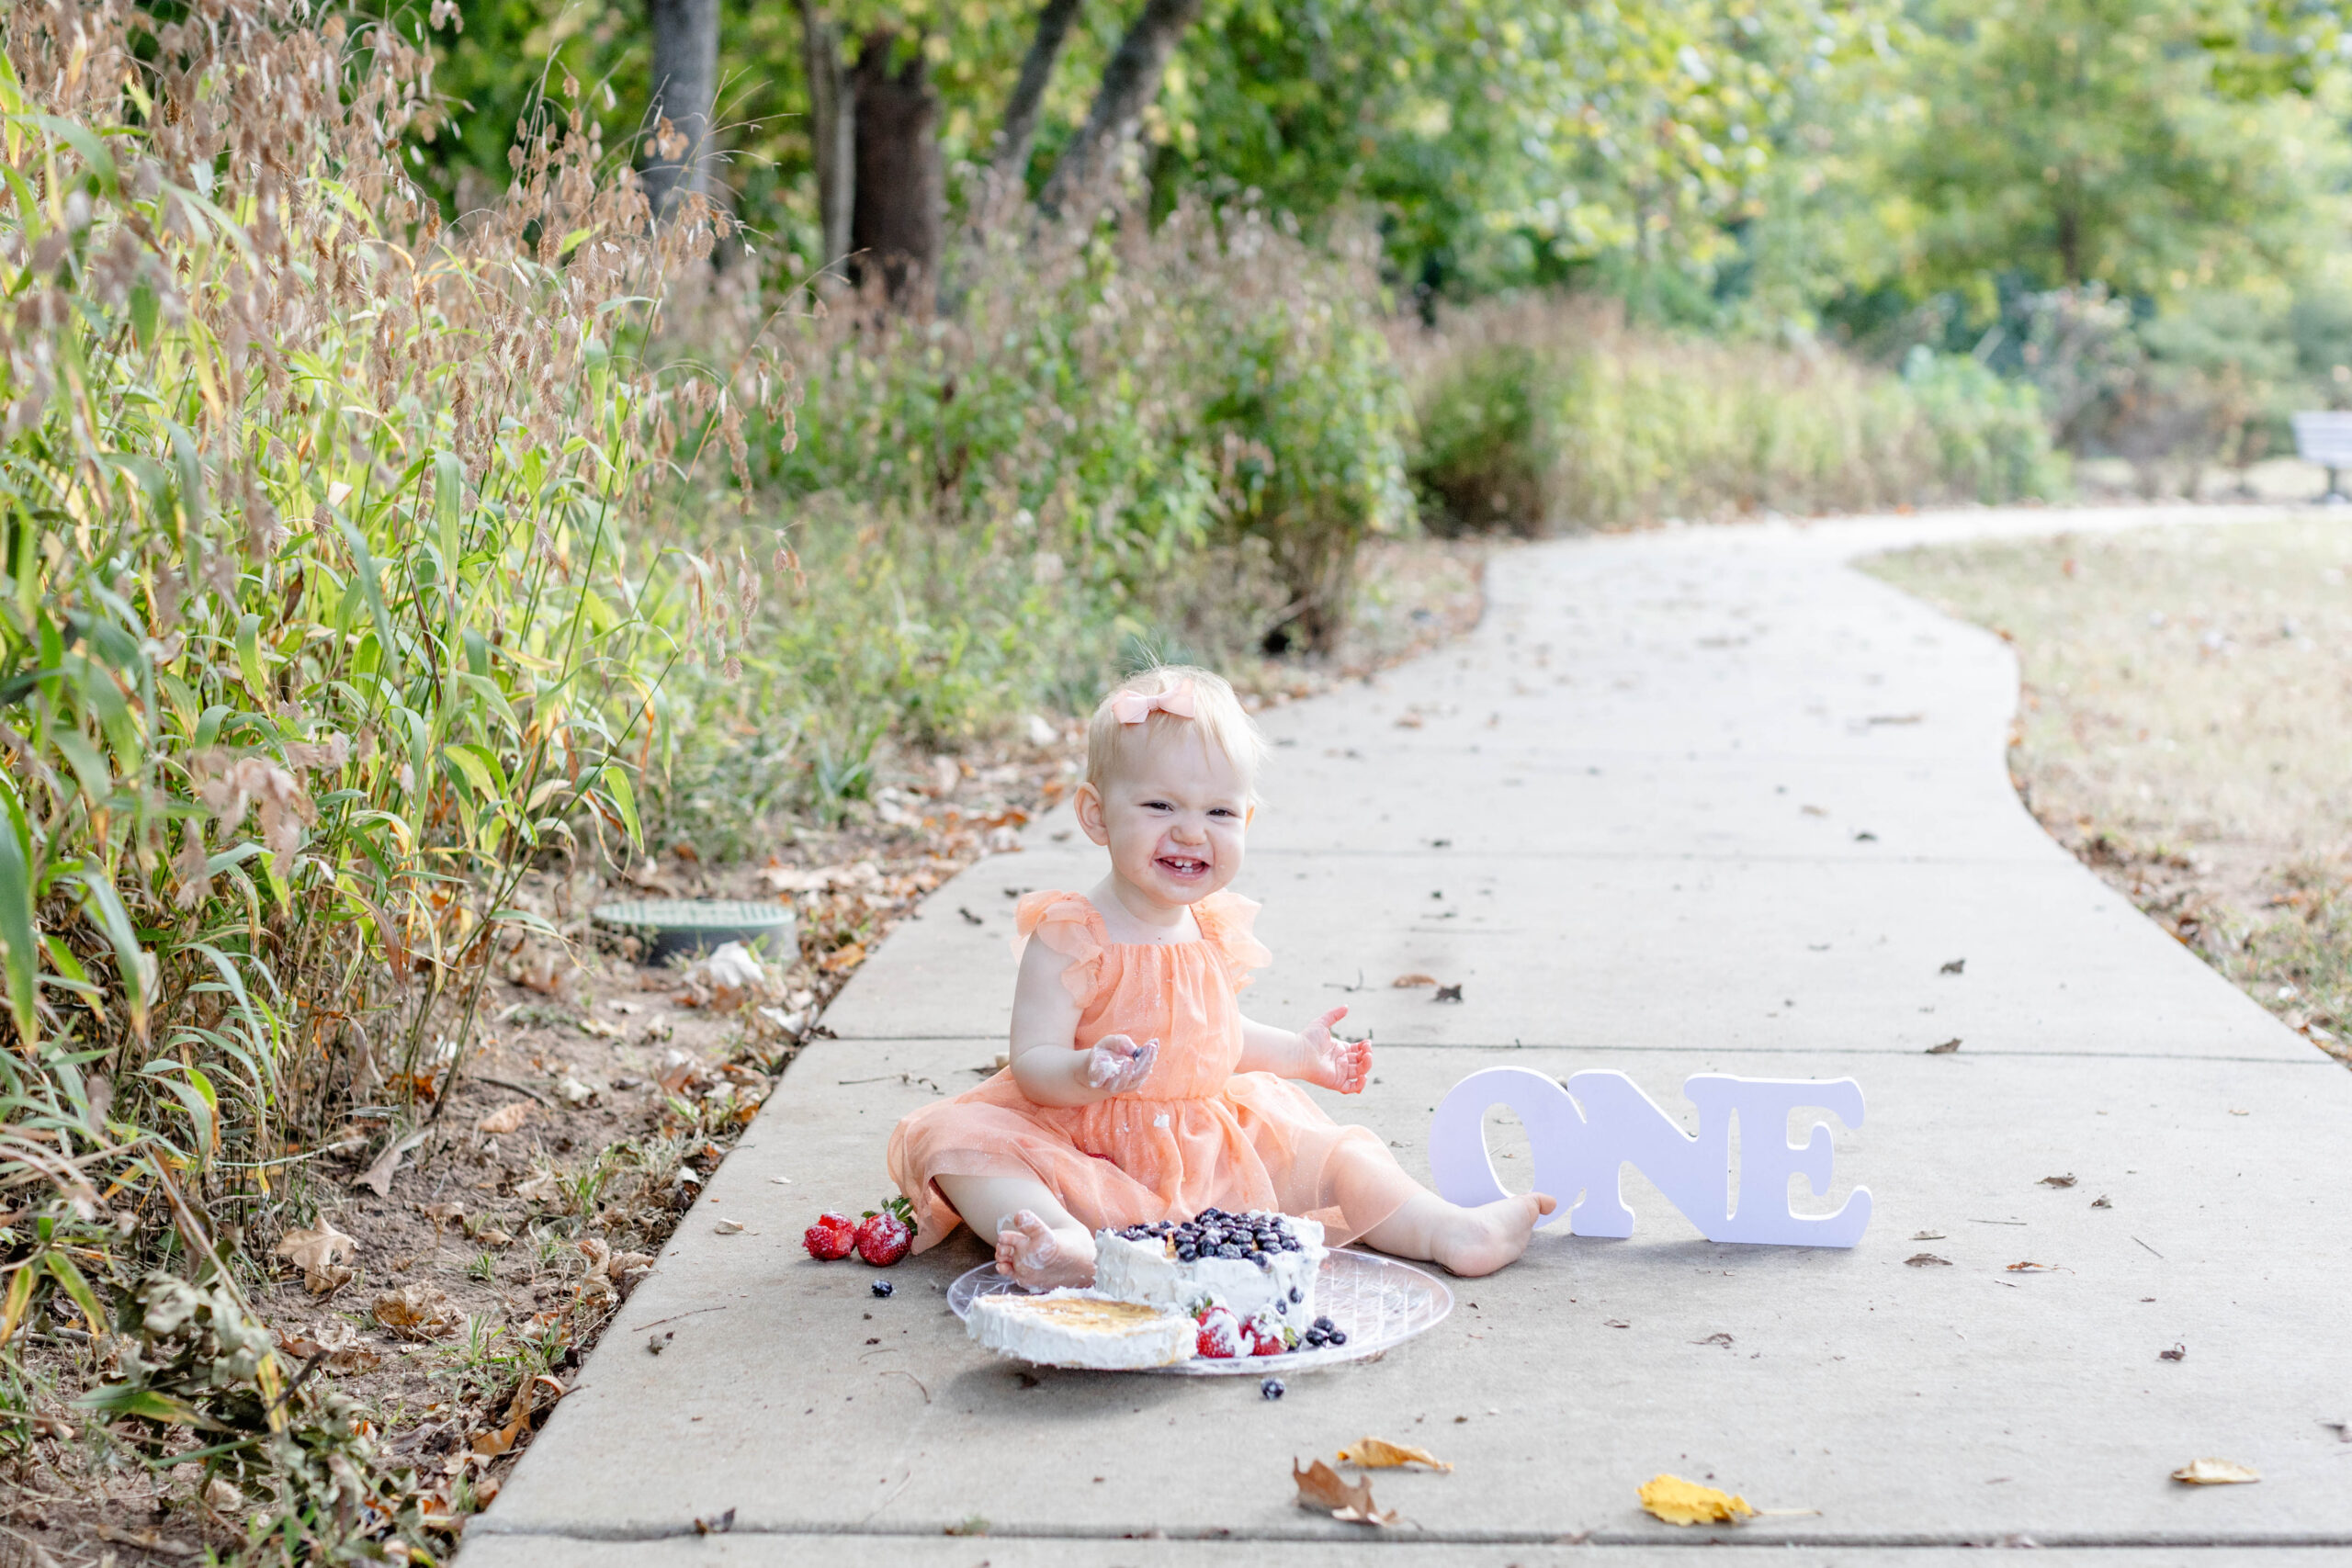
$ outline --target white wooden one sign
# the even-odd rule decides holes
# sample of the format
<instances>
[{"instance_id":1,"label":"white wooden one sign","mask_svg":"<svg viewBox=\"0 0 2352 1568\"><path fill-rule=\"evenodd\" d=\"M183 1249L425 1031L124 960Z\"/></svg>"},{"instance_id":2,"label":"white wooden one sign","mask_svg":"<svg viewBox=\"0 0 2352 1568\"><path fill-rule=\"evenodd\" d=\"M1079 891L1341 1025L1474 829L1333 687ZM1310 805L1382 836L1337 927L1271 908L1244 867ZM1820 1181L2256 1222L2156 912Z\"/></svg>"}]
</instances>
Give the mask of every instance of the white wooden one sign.
<instances>
[{"instance_id":1,"label":"white wooden one sign","mask_svg":"<svg viewBox=\"0 0 2352 1568\"><path fill-rule=\"evenodd\" d=\"M1855 1080L1777 1080L1701 1074L1686 1080L1684 1094L1699 1110L1699 1132L1694 1138L1621 1072L1586 1070L1562 1083L1529 1068L1502 1066L1476 1072L1457 1084L1435 1111L1428 1151L1438 1193L1451 1202L1472 1207L1506 1197L1486 1146L1484 1122L1488 1108L1504 1104L1518 1115L1533 1145L1533 1190L1555 1196L1562 1205L1544 1224L1566 1217L1578 1235L1619 1238L1632 1235L1634 1217L1619 1192L1623 1166L1632 1163L1712 1242L1849 1247L1859 1241L1872 1212L1870 1192L1858 1187L1832 1215L1801 1216L1790 1209L1790 1178L1803 1174L1816 1198L1829 1190L1833 1161L1828 1123L1814 1122L1802 1145L1787 1141L1791 1113L1804 1109L1826 1110L1851 1128L1863 1122L1863 1096ZM1734 1121L1739 1125L1737 1191L1730 1175Z\"/></svg>"}]
</instances>

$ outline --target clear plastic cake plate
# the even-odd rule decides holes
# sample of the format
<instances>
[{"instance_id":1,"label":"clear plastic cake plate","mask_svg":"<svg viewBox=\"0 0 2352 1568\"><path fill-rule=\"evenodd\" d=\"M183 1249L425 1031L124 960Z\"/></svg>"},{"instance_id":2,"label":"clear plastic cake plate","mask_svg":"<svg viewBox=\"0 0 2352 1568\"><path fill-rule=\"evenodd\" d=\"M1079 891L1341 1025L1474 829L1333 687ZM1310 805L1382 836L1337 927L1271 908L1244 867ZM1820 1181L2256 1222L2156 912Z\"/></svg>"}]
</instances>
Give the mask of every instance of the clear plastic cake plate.
<instances>
[{"instance_id":1,"label":"clear plastic cake plate","mask_svg":"<svg viewBox=\"0 0 2352 1568\"><path fill-rule=\"evenodd\" d=\"M1440 1323L1453 1309L1453 1294L1444 1282L1419 1269L1378 1255L1336 1248L1326 1255L1317 1275L1314 1299L1317 1316L1327 1316L1348 1336L1347 1344L1273 1355L1226 1359L1197 1358L1170 1366L1141 1370L1182 1376L1260 1375L1312 1371L1374 1359ZM1023 1291L989 1262L960 1275L949 1288L948 1303L959 1319L967 1318L974 1300L982 1295Z\"/></svg>"}]
</instances>

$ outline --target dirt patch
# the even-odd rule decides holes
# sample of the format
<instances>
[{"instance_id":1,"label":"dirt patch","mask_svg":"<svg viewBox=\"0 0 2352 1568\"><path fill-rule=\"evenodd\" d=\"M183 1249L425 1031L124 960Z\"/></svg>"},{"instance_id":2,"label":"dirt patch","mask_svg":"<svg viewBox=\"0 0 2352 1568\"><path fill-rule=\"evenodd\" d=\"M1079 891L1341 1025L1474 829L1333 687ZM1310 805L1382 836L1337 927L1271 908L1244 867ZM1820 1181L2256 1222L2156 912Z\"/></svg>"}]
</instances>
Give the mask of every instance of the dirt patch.
<instances>
[{"instance_id":1,"label":"dirt patch","mask_svg":"<svg viewBox=\"0 0 2352 1568\"><path fill-rule=\"evenodd\" d=\"M1876 558L1864 569L2014 645L2023 676L2009 765L2019 795L2051 833L2171 933L2323 1050L2352 1063L2352 536L2333 513L2301 520L2245 525L2200 525L1922 549Z\"/></svg>"}]
</instances>

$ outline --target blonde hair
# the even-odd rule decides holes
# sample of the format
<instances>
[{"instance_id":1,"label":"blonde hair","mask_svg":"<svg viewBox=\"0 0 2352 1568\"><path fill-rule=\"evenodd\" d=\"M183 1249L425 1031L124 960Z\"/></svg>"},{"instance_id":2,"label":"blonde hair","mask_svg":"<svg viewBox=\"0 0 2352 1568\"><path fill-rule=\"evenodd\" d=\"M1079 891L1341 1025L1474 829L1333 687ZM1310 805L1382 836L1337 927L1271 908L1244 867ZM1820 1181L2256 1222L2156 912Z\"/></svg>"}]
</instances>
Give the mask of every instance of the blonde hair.
<instances>
[{"instance_id":1,"label":"blonde hair","mask_svg":"<svg viewBox=\"0 0 2352 1568\"><path fill-rule=\"evenodd\" d=\"M1134 674L1113 688L1099 703L1089 724L1085 782L1101 790L1111 776L1130 762L1144 743L1166 737L1176 726L1198 726L1197 733L1227 757L1251 784L1251 800L1255 800L1254 783L1266 749L1264 739L1227 680L1208 670L1188 665L1157 665ZM1185 719L1155 709L1139 724L1122 724L1113 710L1117 697L1129 692L1146 697L1160 696L1189 684L1195 716Z\"/></svg>"}]
</instances>

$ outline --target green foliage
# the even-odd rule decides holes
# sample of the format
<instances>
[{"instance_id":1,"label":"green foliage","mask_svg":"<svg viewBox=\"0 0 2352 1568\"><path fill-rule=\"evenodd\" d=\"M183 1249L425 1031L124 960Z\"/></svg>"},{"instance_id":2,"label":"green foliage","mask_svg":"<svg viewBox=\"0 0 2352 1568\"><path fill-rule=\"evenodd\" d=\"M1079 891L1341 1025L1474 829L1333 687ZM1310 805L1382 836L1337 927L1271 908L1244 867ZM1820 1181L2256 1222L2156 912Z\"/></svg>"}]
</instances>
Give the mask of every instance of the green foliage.
<instances>
[{"instance_id":1,"label":"green foliage","mask_svg":"<svg viewBox=\"0 0 2352 1568\"><path fill-rule=\"evenodd\" d=\"M1995 280L2007 274L2043 288L2096 282L2120 295L2157 300L2293 275L2309 262L2329 194L2341 186L2342 139L2329 124L2338 89L2303 50L2335 29L2301 19L2273 33L2258 12L2228 0L2009 0L1937 7L1914 44L1911 77L1919 100L1917 124L1880 174L1891 201L1889 234L1904 285L1914 296L1956 288L1982 320L1995 311Z\"/></svg>"},{"instance_id":2,"label":"green foliage","mask_svg":"<svg viewBox=\"0 0 2352 1568\"><path fill-rule=\"evenodd\" d=\"M718 552L670 562L629 539L651 500L674 500L705 438L722 444L774 378L752 349L724 368L732 406L690 365L655 366L642 352L667 276L715 238L704 211L654 234L634 186L603 181L582 120L541 125L518 158L510 197L458 230L442 228L401 168L401 139L430 102L429 59L385 29L358 32L291 1L155 24L136 11L28 12L12 21L0 73L0 137L9 203L0 217L0 283L13 301L0 401L0 936L10 1015L0 1066L0 1183L9 1197L0 1345L58 1290L94 1318L152 1255L212 1269L210 1229L261 1230L328 1114L360 1083L449 1089L492 956L532 920L507 896L537 858L618 848L636 829L630 777L649 746L661 673L681 659L722 655L756 593L745 568L723 594ZM131 1208L172 1215L134 1244ZM424 1037L446 1023L458 1055L445 1064Z\"/></svg>"},{"instance_id":3,"label":"green foliage","mask_svg":"<svg viewBox=\"0 0 2352 1568\"><path fill-rule=\"evenodd\" d=\"M1447 527L1502 526L1531 532L1770 509L1804 513L1947 499L1996 501L2052 493L2063 485L2033 389L2005 381L1967 359L1917 352L1895 378L1818 348L1804 352L1630 330L1597 311L1533 299L1471 313L1406 346L1426 441L1416 457L1415 479Z\"/></svg>"}]
</instances>

